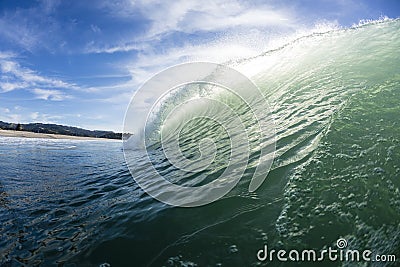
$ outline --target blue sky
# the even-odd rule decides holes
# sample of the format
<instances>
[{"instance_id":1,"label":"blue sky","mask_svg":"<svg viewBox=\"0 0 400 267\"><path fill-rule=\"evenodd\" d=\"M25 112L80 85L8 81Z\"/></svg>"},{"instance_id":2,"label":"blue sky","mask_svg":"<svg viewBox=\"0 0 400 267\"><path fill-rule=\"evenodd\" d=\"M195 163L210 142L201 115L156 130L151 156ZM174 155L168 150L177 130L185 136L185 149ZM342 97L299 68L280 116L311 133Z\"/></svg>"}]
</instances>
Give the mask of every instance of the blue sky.
<instances>
[{"instance_id":1,"label":"blue sky","mask_svg":"<svg viewBox=\"0 0 400 267\"><path fill-rule=\"evenodd\" d=\"M134 91L147 79L164 68L178 63L196 60L207 60L220 63L233 59L255 55L296 36L337 27L348 27L364 19L378 19L383 16L394 18L400 17L400 1L311 0L241 1L216 0L194 1L188 0L166 1L159 0L73 1L44 0L40 1L6 0L0 2L0 120L11 122L39 122L63 124L93 129L121 131L125 110Z\"/></svg>"}]
</instances>

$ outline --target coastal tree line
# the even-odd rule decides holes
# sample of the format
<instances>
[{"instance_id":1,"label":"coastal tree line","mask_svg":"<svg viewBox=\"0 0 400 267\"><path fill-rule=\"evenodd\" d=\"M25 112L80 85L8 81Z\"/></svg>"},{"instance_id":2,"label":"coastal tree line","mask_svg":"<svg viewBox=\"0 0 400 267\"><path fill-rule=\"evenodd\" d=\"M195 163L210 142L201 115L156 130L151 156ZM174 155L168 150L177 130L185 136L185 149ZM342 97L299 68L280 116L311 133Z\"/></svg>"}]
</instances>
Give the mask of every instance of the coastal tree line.
<instances>
[{"instance_id":1,"label":"coastal tree line","mask_svg":"<svg viewBox=\"0 0 400 267\"><path fill-rule=\"evenodd\" d=\"M7 130L25 131L38 133L53 134L57 134L73 136L90 137L104 138L111 139L122 139L122 133L116 133L111 131L93 130L89 130L76 127L54 124L32 123L27 124L15 123L11 123L0 121L0 129Z\"/></svg>"}]
</instances>

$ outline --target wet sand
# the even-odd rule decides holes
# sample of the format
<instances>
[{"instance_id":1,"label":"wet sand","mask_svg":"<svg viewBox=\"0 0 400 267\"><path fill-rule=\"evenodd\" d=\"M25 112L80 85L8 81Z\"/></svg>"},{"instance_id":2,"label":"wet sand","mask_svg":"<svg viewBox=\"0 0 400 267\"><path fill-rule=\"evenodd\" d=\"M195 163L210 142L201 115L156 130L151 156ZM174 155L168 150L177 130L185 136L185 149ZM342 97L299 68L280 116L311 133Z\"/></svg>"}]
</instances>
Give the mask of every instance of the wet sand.
<instances>
[{"instance_id":1,"label":"wet sand","mask_svg":"<svg viewBox=\"0 0 400 267\"><path fill-rule=\"evenodd\" d=\"M56 139L62 139L83 140L117 140L115 139L98 138L92 137L86 137L74 136L55 134L37 133L25 131L2 130L0 130L0 131L0 136L7 137L16 137L31 138L35 138Z\"/></svg>"}]
</instances>

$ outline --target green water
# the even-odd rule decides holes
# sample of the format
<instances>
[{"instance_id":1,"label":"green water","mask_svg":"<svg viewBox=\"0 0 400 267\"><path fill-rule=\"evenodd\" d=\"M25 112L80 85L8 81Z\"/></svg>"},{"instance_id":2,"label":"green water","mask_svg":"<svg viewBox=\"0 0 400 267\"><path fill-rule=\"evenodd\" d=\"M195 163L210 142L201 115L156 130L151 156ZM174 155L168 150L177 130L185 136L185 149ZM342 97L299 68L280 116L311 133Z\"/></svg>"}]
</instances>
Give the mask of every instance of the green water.
<instances>
[{"instance_id":1,"label":"green water","mask_svg":"<svg viewBox=\"0 0 400 267\"><path fill-rule=\"evenodd\" d=\"M247 191L249 181L256 165L261 147L268 145L268 140L259 140L256 121L252 120L250 107L242 104L238 98L226 91L190 86L165 102L165 108L160 111L158 123L162 123L163 117L178 103L197 95L210 97L231 106L245 123L249 136L251 153L248 167L244 177L233 191L221 200L208 206L191 210L175 211L183 216L188 216L190 226L174 225L187 233L166 247L152 263L169 254L181 254L200 266L211 266L219 261L228 266L245 266L263 264L275 266L285 265L310 264L302 263L258 262L255 253L265 244L277 249L314 249L318 251L328 247L335 247L337 239L344 238L348 243L348 248L361 250L370 249L375 254L400 254L400 194L399 190L400 158L399 151L400 127L400 39L400 20L385 20L367 23L353 28L336 30L302 37L282 47L252 58L231 63L233 67L248 75L261 90L270 103L276 127L276 151L274 163L265 183L254 194ZM217 152L215 160L205 172L188 174L174 167L155 149L153 163L166 178L175 183L190 185L201 185L217 178L226 166L226 160L229 156L229 138L219 125L207 120L198 120L187 124L179 136L182 151L189 157L199 157L198 144L205 136L217 141ZM333 262L324 261L323 266L388 265L397 263ZM192 107L209 114L213 114L214 106ZM223 118L223 122L228 125L234 122L229 118ZM172 257L172 265L179 264L179 260ZM230 253L230 247L239 251Z\"/></svg>"},{"instance_id":2,"label":"green water","mask_svg":"<svg viewBox=\"0 0 400 267\"><path fill-rule=\"evenodd\" d=\"M292 44L277 53L283 56L276 65L270 68L268 74L257 74L257 84L264 89L267 95L274 99L277 124L281 131L278 136L278 157L274 164L277 169L294 164L284 190L284 205L275 226L284 247L310 247L321 248L327 245L332 245L340 237L347 238L350 248L361 249L369 248L374 252L384 254L400 254L400 130L400 52L400 41L399 20L365 25L357 28L331 32L326 34L309 37ZM288 63L284 57L288 55L297 57ZM288 72L284 71L287 63L293 67ZM267 81L273 81L273 87L269 86ZM358 265L354 263L342 263L351 266ZM276 76L276 70L283 73ZM270 57L277 57L274 52Z\"/></svg>"}]
</instances>

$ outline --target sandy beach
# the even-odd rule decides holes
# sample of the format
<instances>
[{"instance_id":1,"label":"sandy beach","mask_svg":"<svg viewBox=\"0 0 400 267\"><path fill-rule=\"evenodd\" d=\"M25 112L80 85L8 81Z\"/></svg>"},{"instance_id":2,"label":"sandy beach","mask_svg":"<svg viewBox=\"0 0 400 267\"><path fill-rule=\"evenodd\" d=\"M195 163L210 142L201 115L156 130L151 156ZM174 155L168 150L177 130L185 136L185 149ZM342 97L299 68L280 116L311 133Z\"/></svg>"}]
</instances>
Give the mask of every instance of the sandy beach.
<instances>
[{"instance_id":1,"label":"sandy beach","mask_svg":"<svg viewBox=\"0 0 400 267\"><path fill-rule=\"evenodd\" d=\"M89 137L71 136L67 135L53 134L37 133L25 131L2 130L1 130L0 128L0 136L7 137L16 137L31 138L35 138L56 139L62 139L83 140L116 140L114 139L99 138Z\"/></svg>"}]
</instances>

